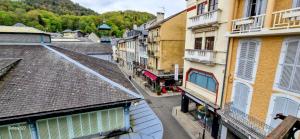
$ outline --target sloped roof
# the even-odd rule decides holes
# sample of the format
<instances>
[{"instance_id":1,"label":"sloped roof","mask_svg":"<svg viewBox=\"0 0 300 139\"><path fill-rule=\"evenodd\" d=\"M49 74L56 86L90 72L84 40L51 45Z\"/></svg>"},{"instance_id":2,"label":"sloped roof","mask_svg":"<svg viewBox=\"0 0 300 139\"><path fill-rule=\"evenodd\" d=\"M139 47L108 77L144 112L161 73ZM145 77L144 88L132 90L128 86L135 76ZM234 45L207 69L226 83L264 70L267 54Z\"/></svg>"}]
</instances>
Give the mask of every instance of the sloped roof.
<instances>
[{"instance_id":1,"label":"sloped roof","mask_svg":"<svg viewBox=\"0 0 300 139\"><path fill-rule=\"evenodd\" d=\"M102 30L111 30L111 27L110 26L106 24L103 24L97 27L99 28L97 29Z\"/></svg>"},{"instance_id":2,"label":"sloped roof","mask_svg":"<svg viewBox=\"0 0 300 139\"><path fill-rule=\"evenodd\" d=\"M22 26L0 26L0 33L23 33L38 34L48 34L42 31L32 27Z\"/></svg>"},{"instance_id":3,"label":"sloped roof","mask_svg":"<svg viewBox=\"0 0 300 139\"><path fill-rule=\"evenodd\" d=\"M113 53L112 48L112 47L105 45L99 44L101 43L87 42L53 42L52 45L65 49L76 52L84 54L102 53Z\"/></svg>"},{"instance_id":4,"label":"sloped roof","mask_svg":"<svg viewBox=\"0 0 300 139\"><path fill-rule=\"evenodd\" d=\"M77 53L73 51L68 50L54 46L51 47L58 51L75 60L82 64L99 73L104 76L121 85L124 86L124 87L136 92L136 90L132 84L131 84L122 72L117 65L107 61L92 57L82 54Z\"/></svg>"},{"instance_id":5,"label":"sloped roof","mask_svg":"<svg viewBox=\"0 0 300 139\"><path fill-rule=\"evenodd\" d=\"M171 16L167 18L162 20L155 23L146 29L151 29L159 27L160 25L164 23L177 16L178 15L179 15L184 12L186 12L186 10L184 10Z\"/></svg>"},{"instance_id":6,"label":"sloped roof","mask_svg":"<svg viewBox=\"0 0 300 139\"><path fill-rule=\"evenodd\" d=\"M22 46L10 45L8 46L0 46L0 59L7 58L21 58L22 60L4 76L0 82L0 121L29 117L33 115L40 115L50 113L60 113L61 110L68 111L88 107L104 106L127 102L133 100L140 99L131 94L125 89L116 85L111 82L101 78L92 72L92 69L89 69L78 63L73 62L62 54L44 46ZM100 64L103 62L96 59L89 60L88 56L77 53L69 53L79 61L82 60L88 65L94 65L96 62L98 66L108 67L108 63ZM106 77L112 77L112 75L107 74ZM99 69L96 74L101 74ZM119 74L120 78L124 77ZM125 82L126 77L123 81Z\"/></svg>"}]
</instances>

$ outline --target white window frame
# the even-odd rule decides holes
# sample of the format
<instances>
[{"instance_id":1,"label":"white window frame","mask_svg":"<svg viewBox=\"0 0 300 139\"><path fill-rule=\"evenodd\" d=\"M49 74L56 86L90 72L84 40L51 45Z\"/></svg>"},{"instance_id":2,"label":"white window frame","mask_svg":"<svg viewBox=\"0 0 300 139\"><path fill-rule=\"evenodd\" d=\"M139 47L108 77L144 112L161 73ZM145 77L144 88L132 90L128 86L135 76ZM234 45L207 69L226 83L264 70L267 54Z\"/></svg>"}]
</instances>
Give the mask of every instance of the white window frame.
<instances>
[{"instance_id":1,"label":"white window frame","mask_svg":"<svg viewBox=\"0 0 300 139\"><path fill-rule=\"evenodd\" d=\"M285 54L282 54L286 52L287 48L287 42L291 41L295 41L298 40L300 44L300 37L290 37L285 39L284 39L280 53L279 61L278 61L276 73L275 78L273 85L273 89L276 91L277 91L288 94L294 96L300 97L300 93L298 93L286 90L279 88L279 85L282 72L282 68L281 63L283 63L285 59Z\"/></svg>"},{"instance_id":2,"label":"white window frame","mask_svg":"<svg viewBox=\"0 0 300 139\"><path fill-rule=\"evenodd\" d=\"M271 97L269 104L268 112L267 115L265 123L267 123L267 125L271 125L271 122L274 117L272 117L272 115L274 107L275 101L277 97L282 97L293 100L293 101L298 102L300 103L300 99L294 97L286 94L280 93L274 93ZM297 117L300 117L300 110L297 115Z\"/></svg>"},{"instance_id":3,"label":"white window frame","mask_svg":"<svg viewBox=\"0 0 300 139\"><path fill-rule=\"evenodd\" d=\"M235 91L235 87L237 83L241 83L249 87L250 91L249 89L249 93L248 102L247 101L248 105L246 110L246 114L249 114L250 112L251 105L253 93L253 88L249 83L237 80L235 80L233 84L232 90L231 101L232 102L234 101Z\"/></svg>"},{"instance_id":4,"label":"white window frame","mask_svg":"<svg viewBox=\"0 0 300 139\"><path fill-rule=\"evenodd\" d=\"M259 62L261 46L261 40L259 39L244 39L240 40L238 45L236 59L235 67L234 78L247 83L253 84L255 83L257 71ZM248 41L255 41L257 44L257 51L255 59L256 62L254 63L253 74L252 80L247 80L237 77L238 67L239 59L240 55L241 47L240 47L242 43L246 42L250 42Z\"/></svg>"}]
</instances>

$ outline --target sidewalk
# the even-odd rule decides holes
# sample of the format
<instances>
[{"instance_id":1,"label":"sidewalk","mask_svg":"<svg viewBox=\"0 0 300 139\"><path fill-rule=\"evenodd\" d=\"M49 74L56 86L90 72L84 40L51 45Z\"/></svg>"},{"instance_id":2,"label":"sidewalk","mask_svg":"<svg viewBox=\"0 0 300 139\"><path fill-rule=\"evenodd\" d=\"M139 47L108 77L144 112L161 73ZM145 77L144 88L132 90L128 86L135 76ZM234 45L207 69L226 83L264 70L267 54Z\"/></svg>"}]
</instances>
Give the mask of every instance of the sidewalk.
<instances>
[{"instance_id":1,"label":"sidewalk","mask_svg":"<svg viewBox=\"0 0 300 139\"><path fill-rule=\"evenodd\" d=\"M150 90L149 88L145 87L143 83L146 82L140 78L136 76L132 76L133 73L127 70L122 67L119 66L119 67L123 73L124 72L127 76L131 76L132 77L131 80L132 81L145 91L148 95L152 97L156 97L160 98L164 97L177 96L182 94L178 92L174 93L172 92L171 94L170 92L165 94L162 93L161 95L158 95Z\"/></svg>"},{"instance_id":2,"label":"sidewalk","mask_svg":"<svg viewBox=\"0 0 300 139\"><path fill-rule=\"evenodd\" d=\"M176 106L178 107L173 107L172 114L172 115L175 119L182 127L188 134L192 139L202 139L203 133L203 129L199 124L198 122L194 120L194 116L193 118L190 114L182 113L180 110L180 106ZM213 139L210 135L210 133L209 132L205 132L205 139Z\"/></svg>"}]
</instances>

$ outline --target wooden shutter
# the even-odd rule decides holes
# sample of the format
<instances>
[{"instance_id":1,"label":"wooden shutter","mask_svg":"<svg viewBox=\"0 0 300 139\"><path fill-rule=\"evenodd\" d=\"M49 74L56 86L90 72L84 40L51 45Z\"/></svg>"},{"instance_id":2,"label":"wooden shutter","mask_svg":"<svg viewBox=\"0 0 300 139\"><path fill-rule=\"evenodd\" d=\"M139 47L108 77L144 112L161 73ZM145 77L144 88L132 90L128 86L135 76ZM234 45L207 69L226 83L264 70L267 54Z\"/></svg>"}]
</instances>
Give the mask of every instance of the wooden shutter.
<instances>
[{"instance_id":1,"label":"wooden shutter","mask_svg":"<svg viewBox=\"0 0 300 139\"><path fill-rule=\"evenodd\" d=\"M273 101L275 101L274 104L273 111L271 117L272 120L271 121L270 126L274 128L278 126L280 124L281 120L276 120L272 119L277 115L275 114L282 113L283 113L285 108L286 100L286 99L282 97L278 97Z\"/></svg>"},{"instance_id":2,"label":"wooden shutter","mask_svg":"<svg viewBox=\"0 0 300 139\"><path fill-rule=\"evenodd\" d=\"M243 79L251 81L254 77L254 74L255 66L257 62L256 55L257 57L257 49L258 43L253 41L248 41L250 42L242 42L239 47L240 53L239 52L237 67L236 76Z\"/></svg>"},{"instance_id":3,"label":"wooden shutter","mask_svg":"<svg viewBox=\"0 0 300 139\"><path fill-rule=\"evenodd\" d=\"M284 115L288 115L297 116L299 111L299 103L290 99L282 97L277 97L275 100L273 110L271 117L272 118L271 122L271 126L274 128L278 126L281 122L283 120L276 120L272 119L276 116L276 114L282 113Z\"/></svg>"},{"instance_id":4,"label":"wooden shutter","mask_svg":"<svg viewBox=\"0 0 300 139\"><path fill-rule=\"evenodd\" d=\"M283 52L284 58L283 62L281 63L280 64L282 71L281 69L281 73L279 83L279 88L290 91L300 92L300 56L299 41L291 41L286 43L287 47L285 52Z\"/></svg>"},{"instance_id":5,"label":"wooden shutter","mask_svg":"<svg viewBox=\"0 0 300 139\"><path fill-rule=\"evenodd\" d=\"M247 108L249 104L248 99L250 96L250 88L246 85L242 83L236 83L235 85L234 94L234 98L233 103L234 107L238 109L244 113L247 114Z\"/></svg>"}]
</instances>

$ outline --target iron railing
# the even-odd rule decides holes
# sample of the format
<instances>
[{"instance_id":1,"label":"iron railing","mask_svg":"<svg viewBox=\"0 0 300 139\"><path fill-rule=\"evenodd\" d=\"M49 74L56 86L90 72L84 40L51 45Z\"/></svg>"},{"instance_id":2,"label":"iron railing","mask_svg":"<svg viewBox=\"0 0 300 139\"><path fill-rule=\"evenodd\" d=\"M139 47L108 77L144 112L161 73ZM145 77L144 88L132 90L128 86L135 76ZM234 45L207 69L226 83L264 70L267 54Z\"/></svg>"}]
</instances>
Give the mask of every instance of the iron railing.
<instances>
[{"instance_id":1,"label":"iron railing","mask_svg":"<svg viewBox=\"0 0 300 139\"><path fill-rule=\"evenodd\" d=\"M233 106L233 103L227 103L222 111L224 117L225 116L229 118L227 119L233 120L230 122L238 124L234 126L242 127L242 128L247 130L250 133L256 134L257 136L265 138L273 129L272 127L254 117L247 114L238 109Z\"/></svg>"},{"instance_id":2,"label":"iron railing","mask_svg":"<svg viewBox=\"0 0 300 139\"><path fill-rule=\"evenodd\" d=\"M261 31L263 29L264 25L265 18L265 14L260 15L254 16L238 19L232 21L232 33L243 33L254 32Z\"/></svg>"},{"instance_id":3,"label":"iron railing","mask_svg":"<svg viewBox=\"0 0 300 139\"><path fill-rule=\"evenodd\" d=\"M273 15L273 25L272 29L277 29L294 28L299 28L300 26L300 8L295 8L291 9L285 10L275 12L271 15Z\"/></svg>"}]
</instances>

